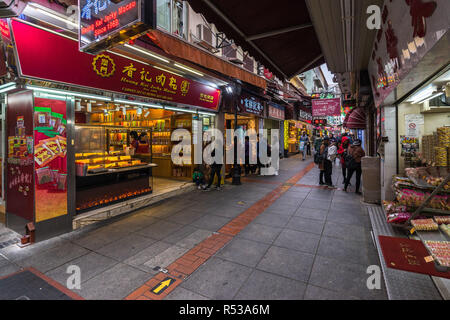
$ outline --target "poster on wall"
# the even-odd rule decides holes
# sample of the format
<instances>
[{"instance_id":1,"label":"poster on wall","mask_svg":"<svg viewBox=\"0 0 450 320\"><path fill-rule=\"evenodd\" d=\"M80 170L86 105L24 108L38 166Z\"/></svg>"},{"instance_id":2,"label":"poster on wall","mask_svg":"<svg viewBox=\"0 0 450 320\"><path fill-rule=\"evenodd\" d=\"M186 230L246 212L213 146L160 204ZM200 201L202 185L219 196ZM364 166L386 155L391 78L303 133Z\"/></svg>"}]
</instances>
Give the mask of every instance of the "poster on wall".
<instances>
[{"instance_id":1,"label":"poster on wall","mask_svg":"<svg viewBox=\"0 0 450 320\"><path fill-rule=\"evenodd\" d=\"M336 98L334 99L316 99L312 100L312 116L315 117L341 116L341 100L340 98Z\"/></svg>"},{"instance_id":2,"label":"poster on wall","mask_svg":"<svg viewBox=\"0 0 450 320\"><path fill-rule=\"evenodd\" d=\"M6 184L5 188L6 194L6 213L20 217L30 222L34 221L34 199L33 176L33 117L32 91L22 91L24 92L13 93L8 95L8 107L6 113L7 124L6 122L7 149L6 153L7 157L6 166Z\"/></svg>"},{"instance_id":3,"label":"poster on wall","mask_svg":"<svg viewBox=\"0 0 450 320\"><path fill-rule=\"evenodd\" d=\"M424 125L424 115L420 114L407 114L409 115L405 115L405 129L407 136L414 137L418 138L420 134L420 129L419 129L421 125Z\"/></svg>"},{"instance_id":4,"label":"poster on wall","mask_svg":"<svg viewBox=\"0 0 450 320\"><path fill-rule=\"evenodd\" d=\"M35 174L35 197L36 195L35 208L36 222L43 221L67 214L67 152L66 129L67 122L66 117L66 101L39 98L35 98L34 115L34 148L35 152L34 156Z\"/></svg>"}]
</instances>

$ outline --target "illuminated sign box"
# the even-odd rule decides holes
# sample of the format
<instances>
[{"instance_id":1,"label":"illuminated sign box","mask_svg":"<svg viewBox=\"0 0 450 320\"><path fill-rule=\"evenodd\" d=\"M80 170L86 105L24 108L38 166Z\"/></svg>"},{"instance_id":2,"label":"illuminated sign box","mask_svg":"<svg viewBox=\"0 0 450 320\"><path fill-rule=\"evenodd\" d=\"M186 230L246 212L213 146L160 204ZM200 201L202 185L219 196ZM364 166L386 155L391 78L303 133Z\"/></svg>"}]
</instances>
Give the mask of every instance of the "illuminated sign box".
<instances>
[{"instance_id":1,"label":"illuminated sign box","mask_svg":"<svg viewBox=\"0 0 450 320\"><path fill-rule=\"evenodd\" d=\"M152 0L124 0L120 1L102 0L79 0L79 19L80 23L79 32L79 47L80 51L92 54L97 54L141 34L147 30L156 28L156 1Z\"/></svg>"}]
</instances>

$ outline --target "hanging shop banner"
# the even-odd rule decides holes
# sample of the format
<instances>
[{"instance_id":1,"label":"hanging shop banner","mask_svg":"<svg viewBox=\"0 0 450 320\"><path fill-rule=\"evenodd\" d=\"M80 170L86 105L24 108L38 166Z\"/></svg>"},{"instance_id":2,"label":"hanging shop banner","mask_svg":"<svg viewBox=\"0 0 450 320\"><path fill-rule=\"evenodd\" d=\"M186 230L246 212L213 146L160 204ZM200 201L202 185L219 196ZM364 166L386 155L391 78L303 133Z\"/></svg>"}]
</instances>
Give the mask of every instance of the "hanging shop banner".
<instances>
[{"instance_id":1,"label":"hanging shop banner","mask_svg":"<svg viewBox=\"0 0 450 320\"><path fill-rule=\"evenodd\" d=\"M66 102L61 100L57 100L38 98L34 98L34 151L35 173L35 220L38 222L50 219L67 214L67 156L66 127L67 123L66 112Z\"/></svg>"},{"instance_id":2,"label":"hanging shop banner","mask_svg":"<svg viewBox=\"0 0 450 320\"><path fill-rule=\"evenodd\" d=\"M238 112L244 113L248 113L256 115L263 117L264 115L264 102L260 99L254 96L244 93L242 93L241 96L238 101Z\"/></svg>"},{"instance_id":3,"label":"hanging shop banner","mask_svg":"<svg viewBox=\"0 0 450 320\"><path fill-rule=\"evenodd\" d=\"M334 99L316 99L312 100L312 116L315 117L338 116L341 114L341 100L340 98L336 98Z\"/></svg>"},{"instance_id":4,"label":"hanging shop banner","mask_svg":"<svg viewBox=\"0 0 450 320\"><path fill-rule=\"evenodd\" d=\"M311 113L311 109L309 107L309 109L303 106L300 106L298 112L298 120L305 121L309 123L312 123L313 118Z\"/></svg>"},{"instance_id":5,"label":"hanging shop banner","mask_svg":"<svg viewBox=\"0 0 450 320\"><path fill-rule=\"evenodd\" d=\"M268 107L268 114L269 118L272 118L280 120L284 120L285 118L285 111L283 107L273 104L269 104Z\"/></svg>"},{"instance_id":6,"label":"hanging shop banner","mask_svg":"<svg viewBox=\"0 0 450 320\"><path fill-rule=\"evenodd\" d=\"M21 91L23 92L13 93L8 95L8 108L6 108L7 163L6 164L6 212L20 217L30 222L34 222L34 196L33 175L34 169L33 162L33 96L32 91Z\"/></svg>"},{"instance_id":7,"label":"hanging shop banner","mask_svg":"<svg viewBox=\"0 0 450 320\"><path fill-rule=\"evenodd\" d=\"M78 7L80 25L79 32L79 45L80 51L96 54L106 50L147 30L156 28L156 1L152 0L124 0L120 1L102 0L78 0L79 9Z\"/></svg>"},{"instance_id":8,"label":"hanging shop banner","mask_svg":"<svg viewBox=\"0 0 450 320\"><path fill-rule=\"evenodd\" d=\"M116 92L123 94L139 96L210 109L217 111L220 99L220 90L149 66L111 53L107 53L95 56L80 52L75 41L48 32L17 21L12 21L12 27L15 40L17 53L20 64L20 72L22 76L37 79L63 83Z\"/></svg>"},{"instance_id":9,"label":"hanging shop banner","mask_svg":"<svg viewBox=\"0 0 450 320\"><path fill-rule=\"evenodd\" d=\"M443 42L437 52L434 47L442 37L447 36L450 25L450 1L446 0L416 0L412 1L385 1L382 16L381 26L376 35L373 45L372 53L368 67L374 99L376 108L382 105L393 104L396 100L402 98L404 94L410 91L448 62L448 40ZM419 73L407 78L408 74L419 64L431 49L433 49L433 57L424 62ZM394 94L394 89L403 81L404 86Z\"/></svg>"}]
</instances>

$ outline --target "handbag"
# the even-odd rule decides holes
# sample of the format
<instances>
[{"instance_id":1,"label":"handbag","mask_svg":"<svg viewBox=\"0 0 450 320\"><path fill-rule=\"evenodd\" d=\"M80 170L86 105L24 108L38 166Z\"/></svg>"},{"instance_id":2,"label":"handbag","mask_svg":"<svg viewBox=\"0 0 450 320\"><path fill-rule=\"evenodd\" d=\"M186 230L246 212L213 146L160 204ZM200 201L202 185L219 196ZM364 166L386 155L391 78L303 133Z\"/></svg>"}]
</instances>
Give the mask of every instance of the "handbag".
<instances>
[{"instance_id":1,"label":"handbag","mask_svg":"<svg viewBox=\"0 0 450 320\"><path fill-rule=\"evenodd\" d=\"M346 168L349 169L355 169L357 165L356 161L355 160L351 155L346 152L344 154L344 159Z\"/></svg>"}]
</instances>

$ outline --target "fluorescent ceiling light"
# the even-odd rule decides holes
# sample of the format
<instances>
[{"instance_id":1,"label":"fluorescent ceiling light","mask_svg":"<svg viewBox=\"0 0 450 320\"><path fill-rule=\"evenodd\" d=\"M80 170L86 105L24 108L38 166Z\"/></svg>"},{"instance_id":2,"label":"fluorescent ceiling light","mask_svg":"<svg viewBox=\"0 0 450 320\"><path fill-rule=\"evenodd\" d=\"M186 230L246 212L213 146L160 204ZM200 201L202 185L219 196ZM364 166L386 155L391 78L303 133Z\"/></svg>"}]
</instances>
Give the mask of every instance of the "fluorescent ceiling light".
<instances>
[{"instance_id":1,"label":"fluorescent ceiling light","mask_svg":"<svg viewBox=\"0 0 450 320\"><path fill-rule=\"evenodd\" d=\"M407 102L410 102L414 104L433 94L434 90L434 86L430 85L420 90L415 94L413 95L408 99L407 98Z\"/></svg>"},{"instance_id":2,"label":"fluorescent ceiling light","mask_svg":"<svg viewBox=\"0 0 450 320\"><path fill-rule=\"evenodd\" d=\"M56 14L40 8L32 4L33 7L38 11L50 17L60 21L68 24L77 28L79 27L79 23L75 23L66 18L64 18Z\"/></svg>"},{"instance_id":3,"label":"fluorescent ceiling light","mask_svg":"<svg viewBox=\"0 0 450 320\"><path fill-rule=\"evenodd\" d=\"M132 101L120 99L115 99L114 102L126 104L149 107L150 108L163 109L163 107L159 105L148 103L136 101Z\"/></svg>"},{"instance_id":4,"label":"fluorescent ceiling light","mask_svg":"<svg viewBox=\"0 0 450 320\"><path fill-rule=\"evenodd\" d=\"M183 77L183 76L172 71L170 71L166 69L162 68L158 66L153 66L153 67L162 71L168 72L174 74L178 76Z\"/></svg>"},{"instance_id":5,"label":"fluorescent ceiling light","mask_svg":"<svg viewBox=\"0 0 450 320\"><path fill-rule=\"evenodd\" d=\"M440 96L444 94L444 92L441 92L434 94L416 103L419 104L423 103L432 99Z\"/></svg>"},{"instance_id":6,"label":"fluorescent ceiling light","mask_svg":"<svg viewBox=\"0 0 450 320\"><path fill-rule=\"evenodd\" d=\"M169 63L170 61L168 60L158 56L154 54L149 52L150 51L143 50L139 48L132 46L128 44L124 44L125 47L132 49L136 51L144 54L159 60L165 62L165 63Z\"/></svg>"},{"instance_id":7,"label":"fluorescent ceiling light","mask_svg":"<svg viewBox=\"0 0 450 320\"><path fill-rule=\"evenodd\" d=\"M124 55L108 50L106 51L112 54L116 54L114 55L120 56L124 58L132 60L140 63L146 65L151 65L148 63L137 59L131 58L133 57L129 57L125 55Z\"/></svg>"},{"instance_id":8,"label":"fluorescent ceiling light","mask_svg":"<svg viewBox=\"0 0 450 320\"><path fill-rule=\"evenodd\" d=\"M197 113L197 112L193 110L180 108L174 107L166 107L163 109L174 111L186 112L191 113Z\"/></svg>"},{"instance_id":9,"label":"fluorescent ceiling light","mask_svg":"<svg viewBox=\"0 0 450 320\"><path fill-rule=\"evenodd\" d=\"M5 85L1 87L0 88L0 93L4 93L12 90L17 88L17 85L14 83L11 84L13 85L9 84Z\"/></svg>"},{"instance_id":10,"label":"fluorescent ceiling light","mask_svg":"<svg viewBox=\"0 0 450 320\"><path fill-rule=\"evenodd\" d=\"M205 112L199 111L198 114L203 115L212 116L216 116L216 114L212 113Z\"/></svg>"},{"instance_id":11,"label":"fluorescent ceiling light","mask_svg":"<svg viewBox=\"0 0 450 320\"><path fill-rule=\"evenodd\" d=\"M87 94L76 92L62 90L46 88L39 87L30 85L26 85L27 90L28 89L35 90L40 92L44 92L53 94L57 94L67 96L73 96L86 98L104 101L111 101L111 98L103 96L99 96L95 95Z\"/></svg>"},{"instance_id":12,"label":"fluorescent ceiling light","mask_svg":"<svg viewBox=\"0 0 450 320\"><path fill-rule=\"evenodd\" d=\"M175 66L182 69L192 73L200 76L204 76L205 75L197 71L182 65L178 64L179 63L174 63Z\"/></svg>"}]
</instances>

